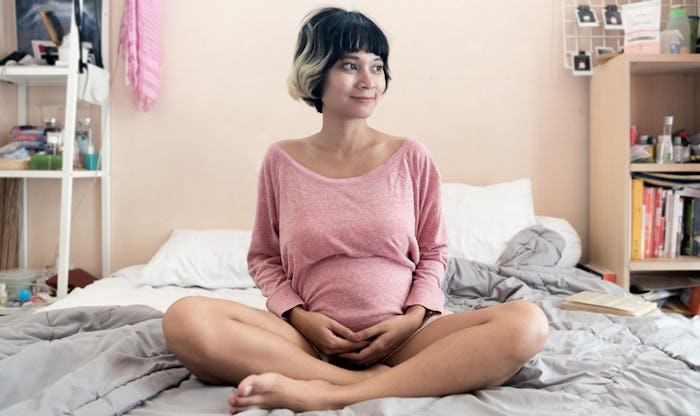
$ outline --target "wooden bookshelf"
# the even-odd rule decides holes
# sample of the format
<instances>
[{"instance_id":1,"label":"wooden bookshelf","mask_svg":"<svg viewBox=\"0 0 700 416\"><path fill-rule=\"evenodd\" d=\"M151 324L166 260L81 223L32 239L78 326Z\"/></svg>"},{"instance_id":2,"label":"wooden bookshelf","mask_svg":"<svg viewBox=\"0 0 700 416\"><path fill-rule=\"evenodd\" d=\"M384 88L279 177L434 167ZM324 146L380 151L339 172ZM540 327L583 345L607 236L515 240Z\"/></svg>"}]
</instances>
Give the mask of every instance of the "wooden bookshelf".
<instances>
[{"instance_id":1,"label":"wooden bookshelf","mask_svg":"<svg viewBox=\"0 0 700 416\"><path fill-rule=\"evenodd\" d=\"M628 290L636 272L668 272L669 276L676 272L700 271L700 258L688 257L631 260L631 175L637 172L700 173L700 164L691 163L673 164L630 163L630 126L636 126L640 134L660 135L664 115L674 115L674 129L683 127L691 136L700 130L700 115L697 110L700 99L700 55L622 55L594 68L590 86L590 118L589 247L589 261L614 271L619 285Z\"/></svg>"}]
</instances>

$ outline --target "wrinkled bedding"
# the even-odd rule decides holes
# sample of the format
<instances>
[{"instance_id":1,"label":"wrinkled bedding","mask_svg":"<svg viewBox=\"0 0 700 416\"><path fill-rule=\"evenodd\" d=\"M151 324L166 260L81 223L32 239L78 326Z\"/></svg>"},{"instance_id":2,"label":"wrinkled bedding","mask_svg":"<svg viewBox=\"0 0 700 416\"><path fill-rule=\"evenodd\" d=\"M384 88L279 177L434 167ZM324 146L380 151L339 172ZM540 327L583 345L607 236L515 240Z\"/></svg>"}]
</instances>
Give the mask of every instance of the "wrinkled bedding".
<instances>
[{"instance_id":1,"label":"wrinkled bedding","mask_svg":"<svg viewBox=\"0 0 700 416\"><path fill-rule=\"evenodd\" d=\"M471 310L518 299L527 299L541 306L550 321L550 334L544 349L502 387L457 395L408 399L388 398L358 403L337 411L307 412L303 415L330 416L395 415L700 415L700 317L690 319L657 311L640 318L559 309L564 296L584 290L591 290L626 295L621 288L575 269L551 267L557 262L563 244L557 234L534 226L515 237L495 266L451 258L443 283L447 309L457 312ZM163 342L159 312L142 307L127 306L119 308L74 308L0 319L0 374L5 381L13 377L22 382L0 389L0 415L72 413L76 414L183 415L226 414L226 396L233 387L204 385L178 364ZM245 415L294 415L290 410L250 410ZM35 376L31 369L40 369Z\"/></svg>"},{"instance_id":2,"label":"wrinkled bedding","mask_svg":"<svg viewBox=\"0 0 700 416\"><path fill-rule=\"evenodd\" d=\"M0 415L50 415L61 414L84 415L102 415L121 414L168 388L176 386L190 375L167 349L161 329L161 313L147 306L125 306L121 307L84 307L4 317L0 320L0 375L2 382L0 393Z\"/></svg>"}]
</instances>

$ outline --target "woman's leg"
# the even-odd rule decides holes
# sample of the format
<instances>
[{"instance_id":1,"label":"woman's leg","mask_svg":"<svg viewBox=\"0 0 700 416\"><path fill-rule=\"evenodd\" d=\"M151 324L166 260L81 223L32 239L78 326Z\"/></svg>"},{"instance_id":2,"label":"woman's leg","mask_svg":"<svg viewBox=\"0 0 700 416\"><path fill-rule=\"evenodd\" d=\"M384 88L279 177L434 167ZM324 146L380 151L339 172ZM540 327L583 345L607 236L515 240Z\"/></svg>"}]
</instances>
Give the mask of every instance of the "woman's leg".
<instances>
[{"instance_id":1,"label":"woman's leg","mask_svg":"<svg viewBox=\"0 0 700 416\"><path fill-rule=\"evenodd\" d=\"M184 366L200 379L209 383L235 385L247 375L273 371L295 379L306 380L318 379L341 385L354 383L370 376L373 371L351 371L326 363L318 358L313 348L296 329L272 313L225 300L203 297L187 297L174 302L163 317L163 330L167 344Z\"/></svg>"},{"instance_id":2,"label":"woman's leg","mask_svg":"<svg viewBox=\"0 0 700 416\"><path fill-rule=\"evenodd\" d=\"M347 386L336 386L325 383L294 380L275 373L247 377L238 385L238 392L229 398L230 411L234 412L252 407L275 408L289 408L296 411L319 409L340 408L352 403L370 399L393 396L406 397L441 396L501 385L513 375L531 358L541 350L547 338L548 326L546 317L539 307L528 301L514 301L484 309L444 316L422 330L390 358L389 363L396 366L369 379Z\"/></svg>"}]
</instances>

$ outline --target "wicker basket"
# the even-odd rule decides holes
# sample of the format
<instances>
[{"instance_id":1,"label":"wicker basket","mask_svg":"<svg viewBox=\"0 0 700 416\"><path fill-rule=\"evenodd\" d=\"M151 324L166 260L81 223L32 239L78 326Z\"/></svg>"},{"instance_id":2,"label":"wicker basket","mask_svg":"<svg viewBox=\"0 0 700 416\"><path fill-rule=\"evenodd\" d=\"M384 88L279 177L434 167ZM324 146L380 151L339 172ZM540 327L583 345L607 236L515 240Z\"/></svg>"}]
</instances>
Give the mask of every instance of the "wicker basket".
<instances>
[{"instance_id":1,"label":"wicker basket","mask_svg":"<svg viewBox=\"0 0 700 416\"><path fill-rule=\"evenodd\" d=\"M29 169L29 159L24 160L20 160L7 158L0 158L0 170L25 170Z\"/></svg>"}]
</instances>

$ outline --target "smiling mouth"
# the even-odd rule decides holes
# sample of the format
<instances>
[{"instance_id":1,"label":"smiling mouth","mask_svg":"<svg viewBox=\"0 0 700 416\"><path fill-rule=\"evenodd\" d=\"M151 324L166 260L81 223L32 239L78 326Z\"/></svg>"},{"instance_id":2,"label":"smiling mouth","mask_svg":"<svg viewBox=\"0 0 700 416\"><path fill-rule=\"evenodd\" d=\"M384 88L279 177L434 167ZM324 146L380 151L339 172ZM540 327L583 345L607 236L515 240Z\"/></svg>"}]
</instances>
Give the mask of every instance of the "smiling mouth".
<instances>
[{"instance_id":1,"label":"smiling mouth","mask_svg":"<svg viewBox=\"0 0 700 416\"><path fill-rule=\"evenodd\" d=\"M355 100L362 102L369 103L374 101L375 99L375 97L351 97Z\"/></svg>"}]
</instances>

